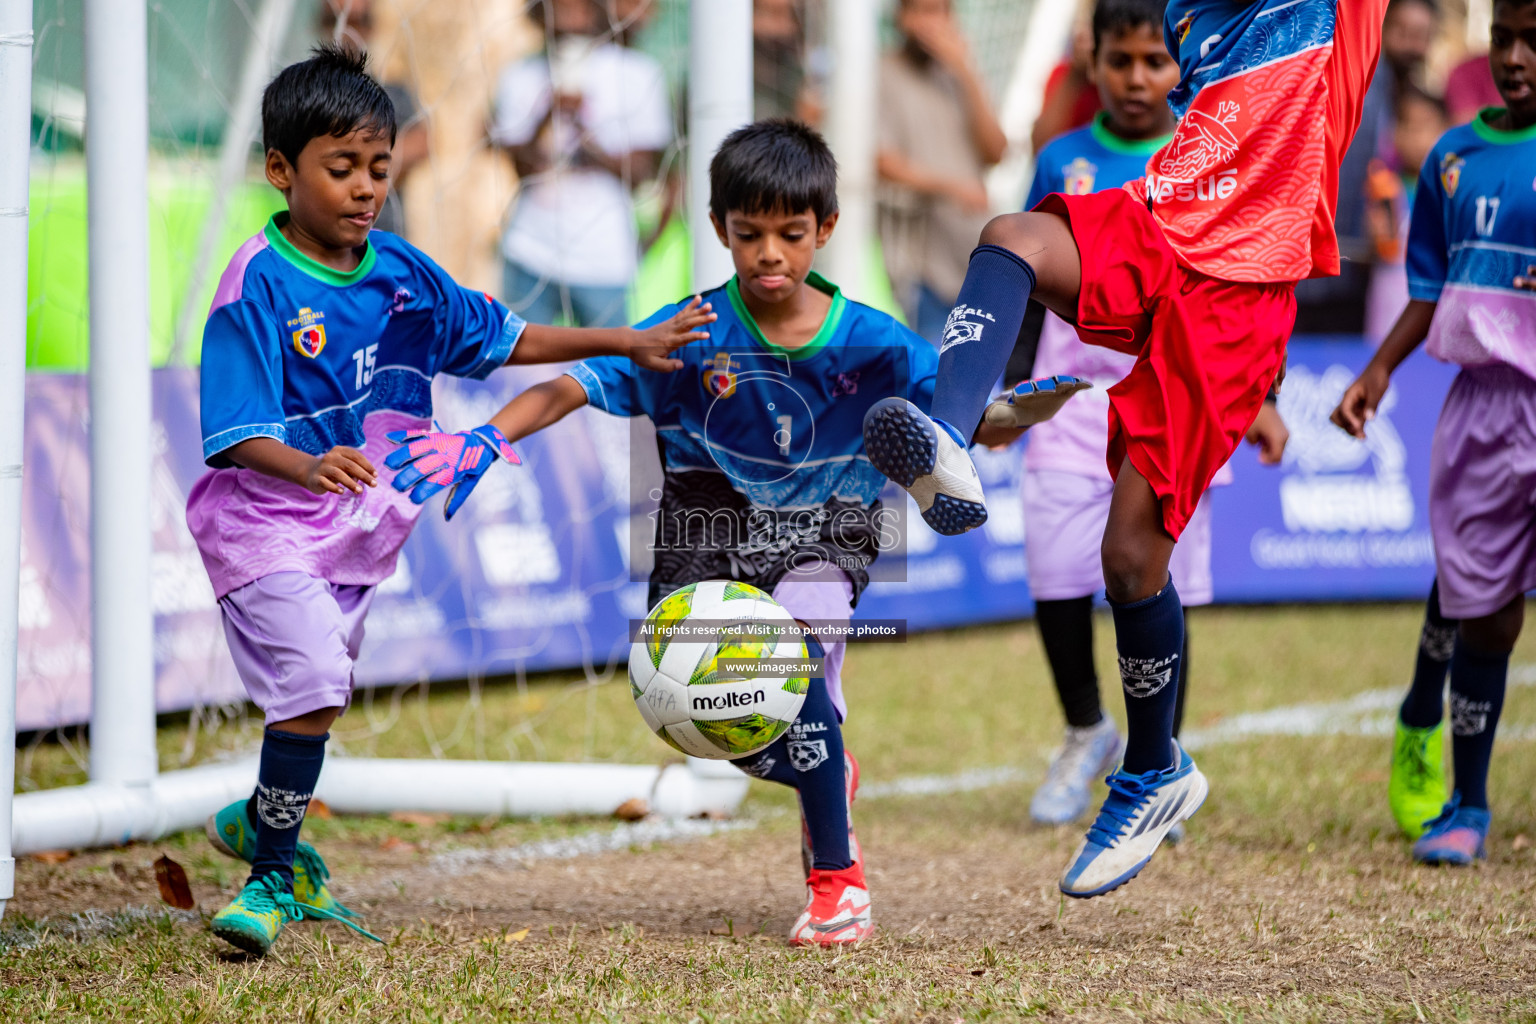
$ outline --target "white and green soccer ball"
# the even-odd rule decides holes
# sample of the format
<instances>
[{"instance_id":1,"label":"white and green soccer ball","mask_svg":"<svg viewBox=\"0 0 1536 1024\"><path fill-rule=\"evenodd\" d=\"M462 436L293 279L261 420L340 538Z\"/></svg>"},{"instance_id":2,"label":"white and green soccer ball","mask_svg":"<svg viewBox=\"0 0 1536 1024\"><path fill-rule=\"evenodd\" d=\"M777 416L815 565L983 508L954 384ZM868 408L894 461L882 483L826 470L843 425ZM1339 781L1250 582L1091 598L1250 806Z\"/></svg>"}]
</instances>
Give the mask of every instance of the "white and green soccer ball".
<instances>
[{"instance_id":1,"label":"white and green soccer ball","mask_svg":"<svg viewBox=\"0 0 1536 1024\"><path fill-rule=\"evenodd\" d=\"M747 670L721 671L720 659L739 659L737 665L779 659L805 659L808 651L791 615L766 592L738 581L711 580L685 586L664 597L648 614L642 634L632 645L628 673L635 704L649 727L668 744L685 754L714 759L740 758L759 751L779 738L797 718L809 687L808 675L786 677Z\"/></svg>"}]
</instances>

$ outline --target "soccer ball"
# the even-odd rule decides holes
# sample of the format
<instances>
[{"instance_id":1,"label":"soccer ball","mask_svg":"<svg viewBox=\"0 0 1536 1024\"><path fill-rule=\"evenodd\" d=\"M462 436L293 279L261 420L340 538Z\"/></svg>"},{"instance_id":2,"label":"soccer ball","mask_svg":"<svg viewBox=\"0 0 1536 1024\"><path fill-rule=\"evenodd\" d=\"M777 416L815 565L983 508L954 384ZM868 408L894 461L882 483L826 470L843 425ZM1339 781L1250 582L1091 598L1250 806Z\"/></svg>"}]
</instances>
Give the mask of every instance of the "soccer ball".
<instances>
[{"instance_id":1,"label":"soccer ball","mask_svg":"<svg viewBox=\"0 0 1536 1024\"><path fill-rule=\"evenodd\" d=\"M784 677L746 671L720 672L719 659L805 659L808 651L791 615L766 592L742 582L711 580L685 586L666 596L650 611L629 658L629 677L635 703L646 723L662 740L685 754L714 759L739 758L757 752L778 739L798 716L810 684L807 675Z\"/></svg>"}]
</instances>

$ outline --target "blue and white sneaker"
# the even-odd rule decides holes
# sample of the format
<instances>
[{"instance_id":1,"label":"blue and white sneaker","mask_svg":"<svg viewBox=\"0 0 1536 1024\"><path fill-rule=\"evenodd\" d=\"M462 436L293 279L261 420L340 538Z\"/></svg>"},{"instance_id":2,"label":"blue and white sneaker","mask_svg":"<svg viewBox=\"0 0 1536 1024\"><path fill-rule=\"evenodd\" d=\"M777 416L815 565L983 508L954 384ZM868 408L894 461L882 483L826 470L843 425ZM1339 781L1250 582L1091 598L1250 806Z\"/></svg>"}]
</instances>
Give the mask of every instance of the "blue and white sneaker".
<instances>
[{"instance_id":1,"label":"blue and white sneaker","mask_svg":"<svg viewBox=\"0 0 1536 1024\"><path fill-rule=\"evenodd\" d=\"M1135 877L1151 858L1174 825L1191 817L1200 807L1208 794L1208 784L1191 757L1174 741L1175 767L1134 776L1118 770L1105 778L1110 791L1098 815L1058 885L1061 892L1070 897L1087 898L1108 893Z\"/></svg>"},{"instance_id":2,"label":"blue and white sneaker","mask_svg":"<svg viewBox=\"0 0 1536 1024\"><path fill-rule=\"evenodd\" d=\"M1083 378L1067 375L1055 375L1047 377L1022 381L989 404L984 413L985 423L1004 428L1027 428L1050 420L1074 394L1094 387L1091 382Z\"/></svg>"},{"instance_id":3,"label":"blue and white sneaker","mask_svg":"<svg viewBox=\"0 0 1536 1024\"><path fill-rule=\"evenodd\" d=\"M1067 727L1063 745L1051 761L1046 780L1035 793L1030 806L1030 815L1035 822L1045 825L1062 825L1078 820L1088 808L1093 782L1114 767L1123 752L1124 742L1113 720L1106 715L1095 725L1081 728Z\"/></svg>"},{"instance_id":4,"label":"blue and white sneaker","mask_svg":"<svg viewBox=\"0 0 1536 1024\"><path fill-rule=\"evenodd\" d=\"M911 494L927 524L941 535L957 535L982 525L988 516L981 484L967 449L914 404L897 396L874 403L863 419L863 436L869 460L878 470Z\"/></svg>"}]
</instances>

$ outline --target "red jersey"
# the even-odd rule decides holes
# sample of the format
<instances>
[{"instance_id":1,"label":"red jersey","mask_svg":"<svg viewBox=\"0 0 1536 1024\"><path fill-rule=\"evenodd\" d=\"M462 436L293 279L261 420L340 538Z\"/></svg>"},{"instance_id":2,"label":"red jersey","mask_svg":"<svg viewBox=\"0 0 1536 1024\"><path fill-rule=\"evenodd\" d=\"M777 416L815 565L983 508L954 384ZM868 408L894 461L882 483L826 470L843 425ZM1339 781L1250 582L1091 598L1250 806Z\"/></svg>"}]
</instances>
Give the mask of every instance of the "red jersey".
<instances>
[{"instance_id":1,"label":"red jersey","mask_svg":"<svg viewBox=\"0 0 1536 1024\"><path fill-rule=\"evenodd\" d=\"M1206 275L1236 282L1284 282L1339 273L1339 252L1334 227L1340 164L1359 123L1364 98L1378 60L1386 0L1169 0L1165 24L1165 43L1179 61L1182 76L1168 100L1181 121L1169 143L1149 159L1146 176L1124 187L1139 199L1144 199L1180 262Z\"/></svg>"}]
</instances>

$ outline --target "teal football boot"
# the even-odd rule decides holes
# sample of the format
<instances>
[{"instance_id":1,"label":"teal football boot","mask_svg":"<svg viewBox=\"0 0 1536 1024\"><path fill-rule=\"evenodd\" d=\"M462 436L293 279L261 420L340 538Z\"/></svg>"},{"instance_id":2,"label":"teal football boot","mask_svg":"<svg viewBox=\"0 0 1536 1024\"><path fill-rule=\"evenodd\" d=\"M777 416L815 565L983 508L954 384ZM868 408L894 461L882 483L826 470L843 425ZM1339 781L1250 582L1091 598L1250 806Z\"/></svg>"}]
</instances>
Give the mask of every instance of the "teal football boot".
<instances>
[{"instance_id":1,"label":"teal football boot","mask_svg":"<svg viewBox=\"0 0 1536 1024\"><path fill-rule=\"evenodd\" d=\"M294 862L294 885L293 898L302 905L333 915L356 919L358 914L335 899L326 886L330 873L323 859L311 844L299 841ZM205 831L212 845L222 853L249 863L253 862L256 845L256 827L247 814L248 800L240 799L207 818Z\"/></svg>"},{"instance_id":2,"label":"teal football boot","mask_svg":"<svg viewBox=\"0 0 1536 1024\"><path fill-rule=\"evenodd\" d=\"M268 952L289 922L312 918L325 918L337 920L363 935L378 942L383 940L360 927L344 916L300 903L286 889L280 876L274 872L263 878L249 881L237 898L211 918L210 927L216 936L245 951L261 957Z\"/></svg>"}]
</instances>

